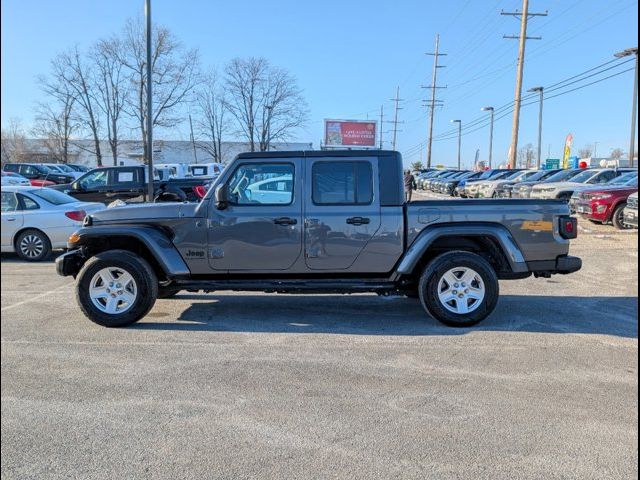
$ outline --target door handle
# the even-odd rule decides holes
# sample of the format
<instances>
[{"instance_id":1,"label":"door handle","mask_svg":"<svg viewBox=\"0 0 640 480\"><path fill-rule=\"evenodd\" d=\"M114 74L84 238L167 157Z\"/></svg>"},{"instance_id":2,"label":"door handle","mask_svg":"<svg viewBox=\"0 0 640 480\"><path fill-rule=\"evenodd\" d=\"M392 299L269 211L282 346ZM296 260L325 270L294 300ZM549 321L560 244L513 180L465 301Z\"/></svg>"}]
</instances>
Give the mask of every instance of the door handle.
<instances>
[{"instance_id":1,"label":"door handle","mask_svg":"<svg viewBox=\"0 0 640 480\"><path fill-rule=\"evenodd\" d=\"M287 217L282 217L274 219L274 223L278 225L288 226L292 225L296 225L298 223L296 219L291 218Z\"/></svg>"},{"instance_id":2,"label":"door handle","mask_svg":"<svg viewBox=\"0 0 640 480\"><path fill-rule=\"evenodd\" d=\"M10 222L15 221L16 219L15 217L12 217L5 219Z\"/></svg>"},{"instance_id":3,"label":"door handle","mask_svg":"<svg viewBox=\"0 0 640 480\"><path fill-rule=\"evenodd\" d=\"M351 217L346 220L347 225L348 224L357 226L361 225L368 224L370 223L370 219L365 217Z\"/></svg>"}]
</instances>

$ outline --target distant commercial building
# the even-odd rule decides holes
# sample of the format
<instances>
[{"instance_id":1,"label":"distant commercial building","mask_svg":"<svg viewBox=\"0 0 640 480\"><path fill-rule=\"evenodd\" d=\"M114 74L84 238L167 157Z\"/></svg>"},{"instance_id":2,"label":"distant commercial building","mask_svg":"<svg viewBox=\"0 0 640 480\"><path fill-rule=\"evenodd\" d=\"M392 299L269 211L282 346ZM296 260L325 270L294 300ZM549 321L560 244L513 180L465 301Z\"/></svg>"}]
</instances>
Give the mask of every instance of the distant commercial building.
<instances>
[{"instance_id":1,"label":"distant commercial building","mask_svg":"<svg viewBox=\"0 0 640 480\"><path fill-rule=\"evenodd\" d=\"M165 140L157 140L153 142L154 152L154 162L161 163L204 163L213 162L213 158L205 142L196 142L195 152L191 141ZM51 163L56 162L56 156L43 140L35 139L27 139L18 155L19 161L37 163ZM98 164L94 150L94 143L90 140L79 140L73 142L69 149L69 163L76 163L94 167ZM119 144L117 165L129 165L137 163L144 164L144 158L142 142L131 140L124 140ZM231 161L237 154L249 151L249 144L245 142L222 142L222 164ZM313 150L313 143L293 143L277 142L270 145L270 151L301 150ZM100 145L103 165L109 166L114 164L109 144L104 140Z\"/></svg>"}]
</instances>

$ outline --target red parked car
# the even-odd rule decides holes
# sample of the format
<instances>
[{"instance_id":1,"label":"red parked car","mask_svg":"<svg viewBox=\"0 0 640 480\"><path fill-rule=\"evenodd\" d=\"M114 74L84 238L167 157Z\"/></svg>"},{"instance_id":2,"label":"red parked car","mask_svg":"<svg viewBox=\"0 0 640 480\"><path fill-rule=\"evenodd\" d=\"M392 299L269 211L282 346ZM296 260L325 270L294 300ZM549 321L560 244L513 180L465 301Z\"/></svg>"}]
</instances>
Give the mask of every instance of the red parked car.
<instances>
[{"instance_id":1,"label":"red parked car","mask_svg":"<svg viewBox=\"0 0 640 480\"><path fill-rule=\"evenodd\" d=\"M624 209L627 204L627 200L630 195L638 191L637 176L635 181L626 185L612 185L608 187L604 186L597 188L583 190L575 193L572 199L573 207L578 214L596 223L606 223L611 222L617 229L624 229L628 228L624 222Z\"/></svg>"}]
</instances>

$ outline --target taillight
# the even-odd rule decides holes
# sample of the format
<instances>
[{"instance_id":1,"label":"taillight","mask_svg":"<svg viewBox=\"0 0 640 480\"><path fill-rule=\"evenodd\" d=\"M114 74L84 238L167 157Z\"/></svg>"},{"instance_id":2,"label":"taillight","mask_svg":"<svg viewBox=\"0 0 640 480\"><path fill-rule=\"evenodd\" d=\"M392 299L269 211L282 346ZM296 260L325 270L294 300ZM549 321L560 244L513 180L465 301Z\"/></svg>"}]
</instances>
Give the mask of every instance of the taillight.
<instances>
[{"instance_id":1,"label":"taillight","mask_svg":"<svg viewBox=\"0 0 640 480\"><path fill-rule=\"evenodd\" d=\"M577 226L577 219L572 217L562 217L559 219L560 223L560 235L565 239L573 239L577 238L578 231Z\"/></svg>"},{"instance_id":2,"label":"taillight","mask_svg":"<svg viewBox=\"0 0 640 480\"><path fill-rule=\"evenodd\" d=\"M65 212L65 216L72 220L76 221L81 222L83 221L87 213L83 210L77 210L75 211L69 211Z\"/></svg>"},{"instance_id":3,"label":"taillight","mask_svg":"<svg viewBox=\"0 0 640 480\"><path fill-rule=\"evenodd\" d=\"M193 187L193 191L196 195L200 199L204 198L207 192L206 186L202 185L198 185Z\"/></svg>"}]
</instances>

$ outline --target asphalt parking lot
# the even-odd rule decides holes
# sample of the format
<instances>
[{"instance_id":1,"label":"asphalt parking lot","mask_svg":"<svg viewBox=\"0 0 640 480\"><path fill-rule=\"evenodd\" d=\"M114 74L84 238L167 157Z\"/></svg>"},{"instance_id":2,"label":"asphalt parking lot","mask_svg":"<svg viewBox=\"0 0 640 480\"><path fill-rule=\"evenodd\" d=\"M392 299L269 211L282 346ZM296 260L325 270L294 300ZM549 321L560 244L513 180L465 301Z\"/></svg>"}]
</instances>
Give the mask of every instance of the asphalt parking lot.
<instances>
[{"instance_id":1,"label":"asphalt parking lot","mask_svg":"<svg viewBox=\"0 0 640 480\"><path fill-rule=\"evenodd\" d=\"M573 243L572 254L583 257L584 269L575 275L501 283L502 296L495 313L478 327L458 330L443 327L425 315L416 300L373 296L287 296L224 292L208 295L183 294L171 300L159 300L145 320L127 329L113 330L98 327L84 318L75 304L71 279L56 276L52 262L28 265L11 256L2 256L2 412L2 478L485 478L489 479L546 478L638 478L638 414L638 247L637 234L582 223L580 238Z\"/></svg>"}]
</instances>

